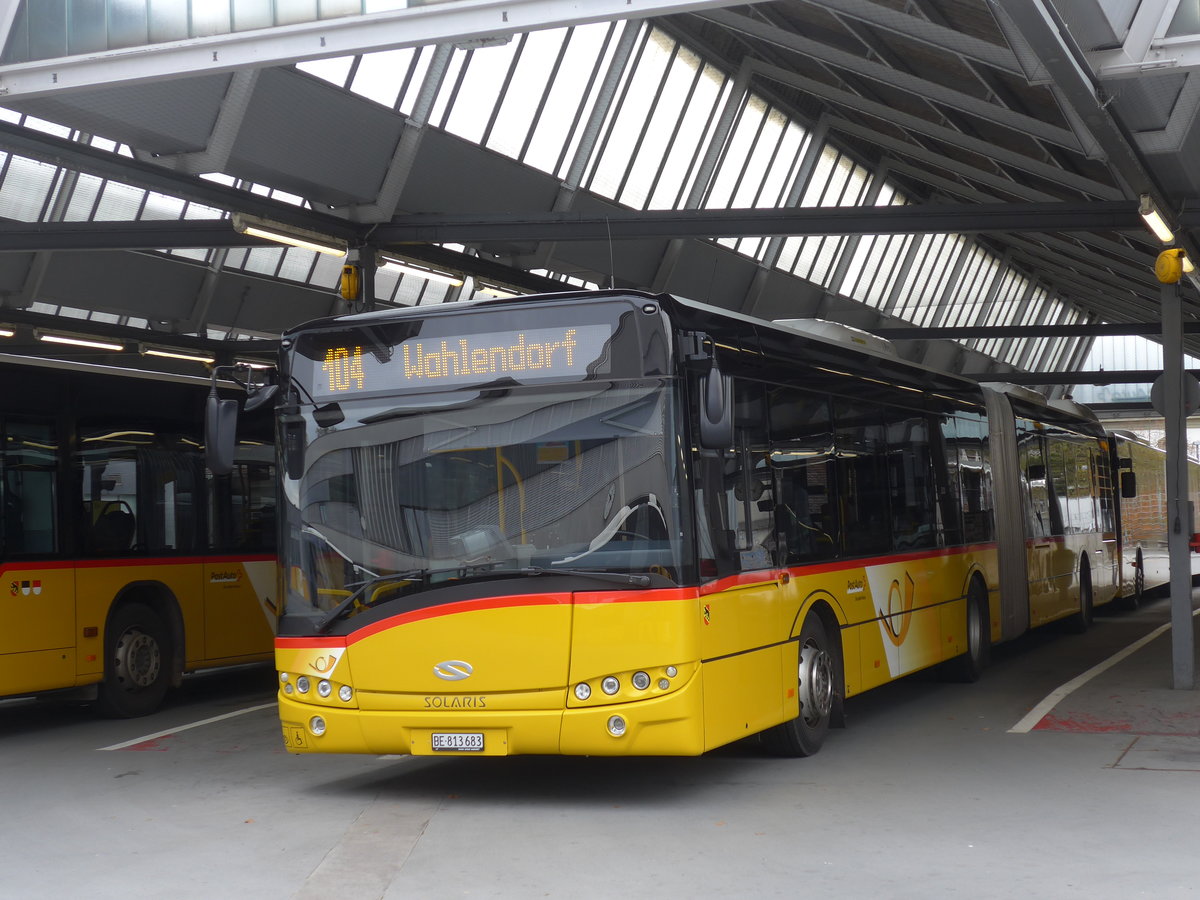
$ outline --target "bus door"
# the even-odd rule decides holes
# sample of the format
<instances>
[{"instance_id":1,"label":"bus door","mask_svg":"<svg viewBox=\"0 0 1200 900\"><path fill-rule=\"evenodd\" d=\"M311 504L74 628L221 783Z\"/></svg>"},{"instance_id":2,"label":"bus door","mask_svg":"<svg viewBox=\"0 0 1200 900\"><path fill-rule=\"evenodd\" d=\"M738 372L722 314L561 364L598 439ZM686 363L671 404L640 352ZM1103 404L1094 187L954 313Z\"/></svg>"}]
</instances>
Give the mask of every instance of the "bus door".
<instances>
[{"instance_id":1,"label":"bus door","mask_svg":"<svg viewBox=\"0 0 1200 900\"><path fill-rule=\"evenodd\" d=\"M710 747L759 731L781 720L785 694L780 688L784 670L795 676L795 666L785 667L780 636L787 634L784 617L786 573L777 566L778 535L775 523L775 480L769 461L763 393L758 385L740 382L736 399L737 446L729 451L704 451L698 461L697 503L702 578L709 579L701 588L701 651L704 664L705 743Z\"/></svg>"},{"instance_id":2,"label":"bus door","mask_svg":"<svg viewBox=\"0 0 1200 900\"><path fill-rule=\"evenodd\" d=\"M261 654L271 643L278 613L276 602L276 563L272 551L276 534L273 466L265 461L243 460L236 462L229 476L214 477L210 473L209 544L219 552L206 558L202 575L205 600L204 634L208 659L222 659Z\"/></svg>"},{"instance_id":3,"label":"bus door","mask_svg":"<svg viewBox=\"0 0 1200 900\"><path fill-rule=\"evenodd\" d=\"M74 684L76 632L74 572L69 564L48 561L59 554L61 537L57 524L57 442L52 424L9 420L4 422L0 464L0 545L3 555L3 574L0 578L0 682L6 695L69 686Z\"/></svg>"},{"instance_id":4,"label":"bus door","mask_svg":"<svg viewBox=\"0 0 1200 900\"><path fill-rule=\"evenodd\" d=\"M1052 485L1042 434L1029 431L1022 435L1018 450L1026 528L1026 548L1028 568L1031 625L1039 625L1055 617L1064 605L1060 598L1060 571L1064 546L1062 517Z\"/></svg>"}]
</instances>

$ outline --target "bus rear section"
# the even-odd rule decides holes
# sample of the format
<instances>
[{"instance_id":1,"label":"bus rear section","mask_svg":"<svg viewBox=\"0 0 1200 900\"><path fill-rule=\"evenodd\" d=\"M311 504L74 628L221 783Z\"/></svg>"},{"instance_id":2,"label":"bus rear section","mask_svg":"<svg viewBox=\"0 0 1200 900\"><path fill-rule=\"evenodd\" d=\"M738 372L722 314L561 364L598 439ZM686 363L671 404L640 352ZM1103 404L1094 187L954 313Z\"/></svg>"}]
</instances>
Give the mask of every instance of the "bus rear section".
<instances>
[{"instance_id":1,"label":"bus rear section","mask_svg":"<svg viewBox=\"0 0 1200 900\"><path fill-rule=\"evenodd\" d=\"M246 422L234 472L216 479L203 467L199 429L208 380L158 376L79 364L60 370L50 360L0 366L0 385L7 387L0 424L3 434L0 535L0 584L7 597L0 607L0 695L53 695L94 701L103 712L122 717L152 712L186 671L270 659L276 617L275 478L270 432L255 441L265 422ZM35 393L21 387L33 379L39 387Z\"/></svg>"}]
</instances>

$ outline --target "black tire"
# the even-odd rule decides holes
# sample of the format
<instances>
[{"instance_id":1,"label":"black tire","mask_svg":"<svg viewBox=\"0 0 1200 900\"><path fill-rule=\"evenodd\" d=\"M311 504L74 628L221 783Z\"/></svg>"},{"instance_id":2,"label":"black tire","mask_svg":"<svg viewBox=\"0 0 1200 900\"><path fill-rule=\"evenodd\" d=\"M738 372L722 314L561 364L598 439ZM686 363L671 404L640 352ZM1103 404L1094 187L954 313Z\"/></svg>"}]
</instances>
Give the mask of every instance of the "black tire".
<instances>
[{"instance_id":1,"label":"black tire","mask_svg":"<svg viewBox=\"0 0 1200 900\"><path fill-rule=\"evenodd\" d=\"M169 687L171 674L172 652L168 629L161 616L150 607L140 603L125 603L114 611L106 628L104 677L99 690L96 707L102 715L119 718L131 718L149 714L160 706Z\"/></svg>"},{"instance_id":2,"label":"black tire","mask_svg":"<svg viewBox=\"0 0 1200 900\"><path fill-rule=\"evenodd\" d=\"M987 591L978 579L973 579L968 590L965 609L967 649L963 654L947 663L944 670L948 679L955 681L969 683L978 681L990 661L990 618L987 599Z\"/></svg>"},{"instance_id":3,"label":"black tire","mask_svg":"<svg viewBox=\"0 0 1200 900\"><path fill-rule=\"evenodd\" d=\"M1145 589L1145 576L1143 555L1140 548L1136 553L1134 566L1135 570L1133 592L1121 599L1124 608L1131 611L1139 608L1144 601Z\"/></svg>"},{"instance_id":4,"label":"black tire","mask_svg":"<svg viewBox=\"0 0 1200 900\"><path fill-rule=\"evenodd\" d=\"M1073 633L1082 634L1090 628L1094 617L1094 606L1090 570L1086 564L1081 567L1079 575L1080 594L1080 609L1066 620L1068 629Z\"/></svg>"},{"instance_id":5,"label":"black tire","mask_svg":"<svg viewBox=\"0 0 1200 900\"><path fill-rule=\"evenodd\" d=\"M829 730L833 711L837 703L837 649L830 645L823 622L816 613L809 613L799 635L799 654L798 677L800 704L800 713L796 718L776 726L763 733L762 742L765 749L775 755L793 757L808 757L819 751Z\"/></svg>"}]
</instances>

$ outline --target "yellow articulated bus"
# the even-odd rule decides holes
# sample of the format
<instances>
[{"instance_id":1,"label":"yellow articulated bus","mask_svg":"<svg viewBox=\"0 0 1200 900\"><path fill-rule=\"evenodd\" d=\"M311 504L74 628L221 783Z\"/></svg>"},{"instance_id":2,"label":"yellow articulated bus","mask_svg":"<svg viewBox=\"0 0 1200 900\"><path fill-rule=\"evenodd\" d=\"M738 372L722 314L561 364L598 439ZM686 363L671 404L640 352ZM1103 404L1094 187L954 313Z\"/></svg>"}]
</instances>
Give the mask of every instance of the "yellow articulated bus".
<instances>
[{"instance_id":1,"label":"yellow articulated bus","mask_svg":"<svg viewBox=\"0 0 1200 900\"><path fill-rule=\"evenodd\" d=\"M1167 528L1166 453L1131 433L1118 431L1112 435L1115 468L1119 474L1120 502L1121 586L1120 593L1127 607L1136 608L1148 592L1170 584L1170 575ZM1200 503L1200 461L1189 459L1187 463L1188 480L1187 495L1193 505ZM1200 548L1200 535L1193 535L1192 546L1193 552ZM1193 578L1196 570L1196 559L1192 556Z\"/></svg>"},{"instance_id":2,"label":"yellow articulated bus","mask_svg":"<svg viewBox=\"0 0 1200 900\"><path fill-rule=\"evenodd\" d=\"M758 320L666 295L602 290L395 310L320 320L283 335L277 405L281 479L281 617L276 646L282 737L290 751L472 755L541 754L694 755L755 734L771 752L801 756L816 753L846 698L935 665L964 680L977 679L992 645L1058 619L1083 629L1121 587L1111 441L1087 411L1012 387L977 383L906 362L874 337L813 322Z\"/></svg>"},{"instance_id":3,"label":"yellow articulated bus","mask_svg":"<svg viewBox=\"0 0 1200 900\"><path fill-rule=\"evenodd\" d=\"M216 479L204 469L201 427L209 379L161 376L110 367L8 356L0 358L0 381L5 399L0 416L0 512L0 697L57 694L92 701L105 715L136 716L152 712L187 670L270 659L277 613L274 449L268 421L263 441L244 440L236 448L237 463L230 475Z\"/></svg>"}]
</instances>

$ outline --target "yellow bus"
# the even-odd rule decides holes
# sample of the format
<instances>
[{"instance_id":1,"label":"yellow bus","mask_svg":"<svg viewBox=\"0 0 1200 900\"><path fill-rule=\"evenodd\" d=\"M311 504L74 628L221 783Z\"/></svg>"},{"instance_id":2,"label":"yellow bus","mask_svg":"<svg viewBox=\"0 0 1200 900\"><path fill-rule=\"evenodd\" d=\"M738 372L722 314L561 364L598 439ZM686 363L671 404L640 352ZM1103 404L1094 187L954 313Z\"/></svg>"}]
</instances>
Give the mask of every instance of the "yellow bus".
<instances>
[{"instance_id":1,"label":"yellow bus","mask_svg":"<svg viewBox=\"0 0 1200 900\"><path fill-rule=\"evenodd\" d=\"M1119 504L1121 559L1121 595L1127 607L1136 609L1146 594L1170 583L1167 524L1166 453L1130 432L1118 431L1112 434L1115 467L1120 479ZM1187 463L1188 478L1187 495L1194 505L1200 501L1200 461L1189 459ZM1193 534L1192 552L1200 548L1200 543Z\"/></svg>"},{"instance_id":2,"label":"yellow bus","mask_svg":"<svg viewBox=\"0 0 1200 900\"><path fill-rule=\"evenodd\" d=\"M154 711L185 672L207 667L270 660L276 619L275 495L274 450L269 422L256 442L251 421L230 475L216 478L204 470L201 426L209 379L157 375L103 366L8 356L0 358L2 453L0 491L0 696L56 695L91 701L108 716L138 716Z\"/></svg>"},{"instance_id":3,"label":"yellow bus","mask_svg":"<svg viewBox=\"0 0 1200 900\"><path fill-rule=\"evenodd\" d=\"M604 290L393 310L316 321L283 336L278 391L281 491L281 617L276 645L282 737L290 751L460 755L695 755L755 734L770 752L802 756L817 752L848 698L918 670L940 667L956 678L977 679L993 644L1055 620L1087 628L1094 608L1115 598L1121 585L1110 442L1095 418L1071 404L1052 404L1021 388L979 383L910 363L870 335L817 322L760 320L666 295Z\"/></svg>"}]
</instances>

